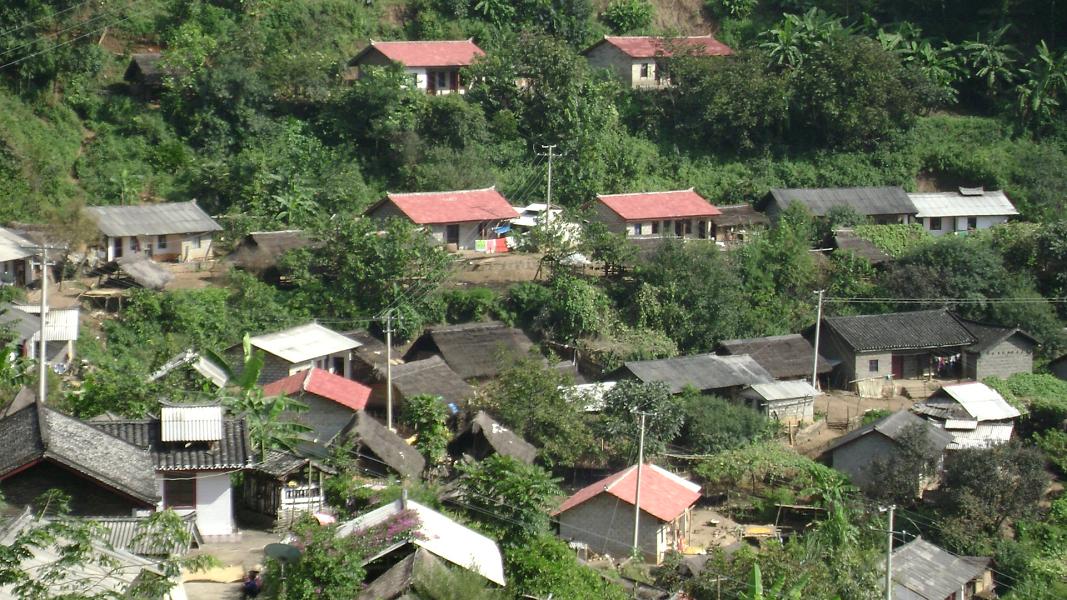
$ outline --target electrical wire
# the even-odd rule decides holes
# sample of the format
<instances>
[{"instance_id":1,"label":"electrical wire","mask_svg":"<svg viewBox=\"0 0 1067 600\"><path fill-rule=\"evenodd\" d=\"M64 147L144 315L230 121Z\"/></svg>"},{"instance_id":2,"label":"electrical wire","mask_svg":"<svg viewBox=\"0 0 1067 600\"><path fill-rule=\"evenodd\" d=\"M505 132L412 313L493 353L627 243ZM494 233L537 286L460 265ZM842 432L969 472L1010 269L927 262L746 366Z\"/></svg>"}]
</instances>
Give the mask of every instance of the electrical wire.
<instances>
[{"instance_id":1,"label":"electrical wire","mask_svg":"<svg viewBox=\"0 0 1067 600\"><path fill-rule=\"evenodd\" d=\"M115 21L97 29L85 33L62 43L58 44L37 52L7 63L0 66L0 71L17 64L35 57L52 51L61 47L69 45L79 40L104 30L110 27L126 21L132 18L132 16L127 16L122 19Z\"/></svg>"},{"instance_id":2,"label":"electrical wire","mask_svg":"<svg viewBox=\"0 0 1067 600\"><path fill-rule=\"evenodd\" d=\"M80 3L54 13L26 23L8 29L0 32L0 36L5 36L20 30L24 28L32 26L57 17L61 15L94 2L98 2L100 0L87 0Z\"/></svg>"}]
</instances>

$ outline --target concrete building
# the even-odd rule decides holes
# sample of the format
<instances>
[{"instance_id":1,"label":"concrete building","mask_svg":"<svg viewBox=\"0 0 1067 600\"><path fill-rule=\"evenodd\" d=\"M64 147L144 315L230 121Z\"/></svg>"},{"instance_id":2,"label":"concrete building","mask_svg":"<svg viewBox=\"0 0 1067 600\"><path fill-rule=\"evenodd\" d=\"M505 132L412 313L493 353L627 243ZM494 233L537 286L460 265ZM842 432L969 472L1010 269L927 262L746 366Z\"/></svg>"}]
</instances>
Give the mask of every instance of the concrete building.
<instances>
[{"instance_id":1,"label":"concrete building","mask_svg":"<svg viewBox=\"0 0 1067 600\"><path fill-rule=\"evenodd\" d=\"M894 550L892 557L892 600L971 600L975 598L996 598L990 557L959 556L948 552L918 537Z\"/></svg>"},{"instance_id":2,"label":"concrete building","mask_svg":"<svg viewBox=\"0 0 1067 600\"><path fill-rule=\"evenodd\" d=\"M917 209L916 219L926 231L935 236L957 233L964 233L987 229L995 225L1006 223L1010 217L1018 214L1016 208L1002 191L986 191L982 188L961 188L957 191L930 193L909 193L909 197Z\"/></svg>"},{"instance_id":3,"label":"concrete building","mask_svg":"<svg viewBox=\"0 0 1067 600\"><path fill-rule=\"evenodd\" d=\"M649 36L606 36L582 53L593 68L609 69L631 88L639 89L667 87L670 83L666 60L671 57L683 56L721 57L733 54L733 50L710 35L703 36L691 36L672 38Z\"/></svg>"},{"instance_id":4,"label":"concrete building","mask_svg":"<svg viewBox=\"0 0 1067 600\"><path fill-rule=\"evenodd\" d=\"M591 551L616 557L627 557L632 553L635 521L633 511L637 493L637 466L635 465L588 486L566 499L552 514L559 522L560 538L586 543ZM658 564L668 550L684 550L691 531L691 509L700 497L700 486L653 464L646 464L641 467L641 482L638 545L645 560Z\"/></svg>"},{"instance_id":5,"label":"concrete building","mask_svg":"<svg viewBox=\"0 0 1067 600\"><path fill-rule=\"evenodd\" d=\"M351 379L351 363L352 351L360 346L359 342L316 323L310 323L277 332L250 337L251 347L265 352L264 363L259 379L261 386L302 371L317 368ZM228 349L228 354L238 363L243 355L241 344Z\"/></svg>"},{"instance_id":6,"label":"concrete building","mask_svg":"<svg viewBox=\"0 0 1067 600\"><path fill-rule=\"evenodd\" d=\"M474 59L485 54L471 39L442 41L373 41L350 61L349 66L357 68L357 77L361 76L364 69L370 66L387 66L394 63L402 65L416 88L432 95L466 92L467 83L461 80L461 69L471 65Z\"/></svg>"},{"instance_id":7,"label":"concrete building","mask_svg":"<svg viewBox=\"0 0 1067 600\"><path fill-rule=\"evenodd\" d=\"M490 252L507 252L504 236L510 229L510 220L520 215L494 187L480 189L439 192L405 193L387 193L386 198L371 206L364 214L368 217L380 220L392 218L405 218L427 229L431 236L451 250L476 250Z\"/></svg>"},{"instance_id":8,"label":"concrete building","mask_svg":"<svg viewBox=\"0 0 1067 600\"><path fill-rule=\"evenodd\" d=\"M96 222L101 235L100 258L107 262L140 253L159 261L183 262L210 259L213 255L213 232L221 231L222 227L196 205L195 201L132 206L86 206L87 215Z\"/></svg>"},{"instance_id":9,"label":"concrete building","mask_svg":"<svg viewBox=\"0 0 1067 600\"><path fill-rule=\"evenodd\" d=\"M31 284L34 278L33 259L36 253L35 248L37 244L25 237L7 228L0 228L0 285L13 285L21 287Z\"/></svg>"},{"instance_id":10,"label":"concrete building","mask_svg":"<svg viewBox=\"0 0 1067 600\"><path fill-rule=\"evenodd\" d=\"M296 373L263 386L264 397L285 396L293 398L306 406L307 410L287 414L286 418L309 428L308 440L297 447L297 455L320 458L325 457L334 440L350 422L356 412L364 409L371 394L371 389L363 384L316 367Z\"/></svg>"},{"instance_id":11,"label":"concrete building","mask_svg":"<svg viewBox=\"0 0 1067 600\"><path fill-rule=\"evenodd\" d=\"M1033 355L1038 342L1032 335L1018 328L996 326L960 319L961 323L978 339L975 343L965 348L962 354L962 366L961 377L978 381L993 376L1007 378L1017 373L1033 373Z\"/></svg>"},{"instance_id":12,"label":"concrete building","mask_svg":"<svg viewBox=\"0 0 1067 600\"><path fill-rule=\"evenodd\" d=\"M722 213L691 188L686 190L598 195L596 207L597 218L613 233L623 233L629 238L646 238L669 237L708 239L712 231L712 219Z\"/></svg>"},{"instance_id":13,"label":"concrete building","mask_svg":"<svg viewBox=\"0 0 1067 600\"><path fill-rule=\"evenodd\" d=\"M927 439L935 451L942 453L953 440L952 435L904 409L858 429L834 440L824 453L833 468L848 475L852 482L862 489L870 489L880 484L871 472L872 465L879 460L889 460L900 451L899 441L909 428L919 428L926 433ZM937 474L931 473L920 481L915 481L917 498Z\"/></svg>"},{"instance_id":14,"label":"concrete building","mask_svg":"<svg viewBox=\"0 0 1067 600\"><path fill-rule=\"evenodd\" d=\"M884 314L825 318L822 338L819 351L823 356L840 361L833 377L836 386L847 387L862 379L906 379L942 374L953 378L959 374L951 366L964 350L978 340L946 309Z\"/></svg>"}]
</instances>

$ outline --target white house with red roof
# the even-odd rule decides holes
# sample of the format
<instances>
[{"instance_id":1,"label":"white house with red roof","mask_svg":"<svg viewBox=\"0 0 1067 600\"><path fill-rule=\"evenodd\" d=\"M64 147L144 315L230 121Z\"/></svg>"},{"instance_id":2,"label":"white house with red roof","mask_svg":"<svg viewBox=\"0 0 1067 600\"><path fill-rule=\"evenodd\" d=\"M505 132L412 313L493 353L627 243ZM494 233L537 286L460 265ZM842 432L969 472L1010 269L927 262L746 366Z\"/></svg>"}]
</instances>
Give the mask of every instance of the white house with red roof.
<instances>
[{"instance_id":1,"label":"white house with red roof","mask_svg":"<svg viewBox=\"0 0 1067 600\"><path fill-rule=\"evenodd\" d=\"M732 55L733 50L709 34L705 36L692 36L672 38L649 36L607 36L583 52L591 67L610 69L633 88L659 88L670 85L662 59L683 55L710 57Z\"/></svg>"},{"instance_id":2,"label":"white house with red roof","mask_svg":"<svg viewBox=\"0 0 1067 600\"><path fill-rule=\"evenodd\" d=\"M722 213L691 188L686 190L598 195L596 209L599 218L612 233L623 233L630 238L655 237L694 237L704 239L712 236L712 219Z\"/></svg>"},{"instance_id":3,"label":"white house with red roof","mask_svg":"<svg viewBox=\"0 0 1067 600\"><path fill-rule=\"evenodd\" d=\"M319 368L311 368L265 385L263 391L265 397L289 396L308 406L308 411L293 413L290 418L307 426L312 430L309 434L310 442L300 449L300 454L323 455L330 444L351 421L356 412L364 409L371 394L371 388L360 383Z\"/></svg>"},{"instance_id":4,"label":"white house with red roof","mask_svg":"<svg viewBox=\"0 0 1067 600\"><path fill-rule=\"evenodd\" d=\"M560 538L586 543L593 552L620 557L629 556L632 552L635 519L633 509L636 499L638 469L635 465L581 489L562 503L551 515L558 520ZM639 535L638 544L646 560L659 564L668 550L683 550L691 530L691 510L700 496L700 486L649 462L641 467Z\"/></svg>"},{"instance_id":5,"label":"white house with red roof","mask_svg":"<svg viewBox=\"0 0 1067 600\"><path fill-rule=\"evenodd\" d=\"M425 227L437 241L461 250L507 251L502 237L510 228L510 220L520 215L494 187L480 189L438 192L402 193L387 193L386 198L369 208L364 214L369 217L382 220L395 217L408 219L414 223Z\"/></svg>"},{"instance_id":6,"label":"white house with red roof","mask_svg":"<svg viewBox=\"0 0 1067 600\"><path fill-rule=\"evenodd\" d=\"M395 41L385 42L373 40L349 62L349 66L356 67L360 74L364 68L370 66L387 66L393 63L399 63L412 78L416 87L432 95L439 95L465 92L465 85L460 76L460 69L471 65L476 57L484 56L484 52L471 39L448 41Z\"/></svg>"}]
</instances>

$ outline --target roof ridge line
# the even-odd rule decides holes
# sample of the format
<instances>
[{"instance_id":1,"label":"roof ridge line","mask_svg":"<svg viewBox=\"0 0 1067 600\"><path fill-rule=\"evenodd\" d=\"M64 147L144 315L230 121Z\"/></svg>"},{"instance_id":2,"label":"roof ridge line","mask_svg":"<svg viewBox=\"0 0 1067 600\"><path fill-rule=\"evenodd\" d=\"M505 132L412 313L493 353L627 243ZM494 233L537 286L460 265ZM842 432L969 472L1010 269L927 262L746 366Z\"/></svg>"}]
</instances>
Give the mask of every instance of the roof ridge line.
<instances>
[{"instance_id":1,"label":"roof ridge line","mask_svg":"<svg viewBox=\"0 0 1067 600\"><path fill-rule=\"evenodd\" d=\"M475 192L495 190L495 184L491 185L492 186L481 188L474 188L458 190L429 191L419 192L394 192L386 191L386 197L399 196L430 195L443 194L449 194Z\"/></svg>"},{"instance_id":2,"label":"roof ridge line","mask_svg":"<svg viewBox=\"0 0 1067 600\"><path fill-rule=\"evenodd\" d=\"M695 192L695 187L691 187L683 189L637 192L629 192L609 194L597 194L597 198L644 195L657 194L663 194L685 192L692 192L698 195L700 194Z\"/></svg>"},{"instance_id":3,"label":"roof ridge line","mask_svg":"<svg viewBox=\"0 0 1067 600\"><path fill-rule=\"evenodd\" d=\"M637 464L626 469L625 469L619 473L617 478L609 484L605 485L602 491L607 492L611 491L616 485L628 477L629 473L637 468Z\"/></svg>"}]
</instances>

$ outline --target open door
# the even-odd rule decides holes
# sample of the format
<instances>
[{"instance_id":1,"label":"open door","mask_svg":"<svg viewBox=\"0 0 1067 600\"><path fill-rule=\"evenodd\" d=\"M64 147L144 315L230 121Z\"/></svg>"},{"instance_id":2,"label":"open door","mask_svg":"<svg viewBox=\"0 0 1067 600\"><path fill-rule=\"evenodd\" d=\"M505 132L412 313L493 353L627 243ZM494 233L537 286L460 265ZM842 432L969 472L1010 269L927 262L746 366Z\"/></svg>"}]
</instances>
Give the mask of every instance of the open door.
<instances>
[{"instance_id":1,"label":"open door","mask_svg":"<svg viewBox=\"0 0 1067 600\"><path fill-rule=\"evenodd\" d=\"M459 232L459 224L451 224L446 226L446 243L451 244L459 244L460 235Z\"/></svg>"}]
</instances>

